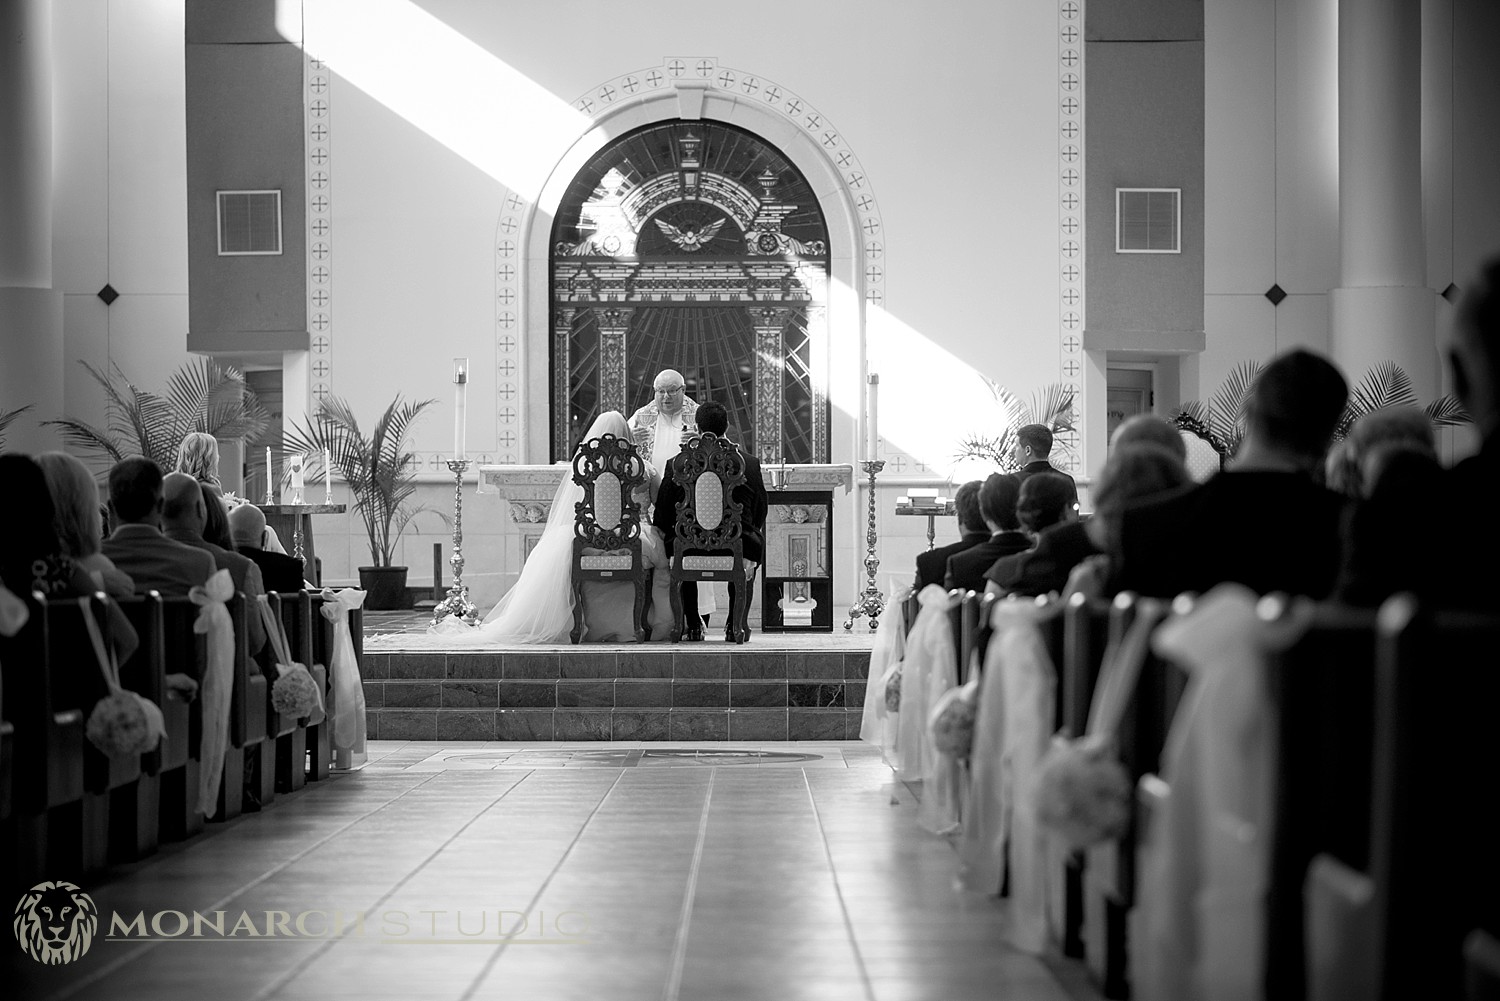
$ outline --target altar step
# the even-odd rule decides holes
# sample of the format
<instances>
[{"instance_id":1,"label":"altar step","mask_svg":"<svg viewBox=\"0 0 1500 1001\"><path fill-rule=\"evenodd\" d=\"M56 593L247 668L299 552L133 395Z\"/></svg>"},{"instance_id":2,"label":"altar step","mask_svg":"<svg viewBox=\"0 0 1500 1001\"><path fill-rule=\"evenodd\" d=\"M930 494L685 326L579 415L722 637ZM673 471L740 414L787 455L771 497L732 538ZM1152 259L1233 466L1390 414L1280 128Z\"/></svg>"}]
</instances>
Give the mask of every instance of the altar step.
<instances>
[{"instance_id":1,"label":"altar step","mask_svg":"<svg viewBox=\"0 0 1500 1001\"><path fill-rule=\"evenodd\" d=\"M363 670L369 736L373 739L567 741L833 740L858 739L870 650L758 650L753 643L738 647L712 642L646 650L624 645L611 649L554 648L516 652L365 652Z\"/></svg>"}]
</instances>

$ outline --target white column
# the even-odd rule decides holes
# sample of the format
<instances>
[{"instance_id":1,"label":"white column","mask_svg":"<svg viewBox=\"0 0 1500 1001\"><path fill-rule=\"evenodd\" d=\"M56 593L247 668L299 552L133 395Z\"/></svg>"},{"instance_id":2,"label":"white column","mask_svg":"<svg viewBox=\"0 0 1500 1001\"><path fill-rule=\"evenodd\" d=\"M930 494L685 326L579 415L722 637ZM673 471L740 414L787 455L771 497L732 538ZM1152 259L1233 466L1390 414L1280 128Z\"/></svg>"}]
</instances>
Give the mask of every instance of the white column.
<instances>
[{"instance_id":1,"label":"white column","mask_svg":"<svg viewBox=\"0 0 1500 1001\"><path fill-rule=\"evenodd\" d=\"M1410 377L1421 400L1436 394L1438 365L1435 331L1434 293L1427 285L1421 162L1421 8L1415 0L1339 0L1339 75L1340 285L1330 293L1331 346L1334 357L1353 382L1377 362L1396 361Z\"/></svg>"},{"instance_id":2,"label":"white column","mask_svg":"<svg viewBox=\"0 0 1500 1001\"><path fill-rule=\"evenodd\" d=\"M56 446L52 435L37 428L37 421L63 416L62 298L52 287L52 88L51 5L49 0L9 0L0 3L0 411L31 404L33 408L8 431L7 448L27 451Z\"/></svg>"}]
</instances>

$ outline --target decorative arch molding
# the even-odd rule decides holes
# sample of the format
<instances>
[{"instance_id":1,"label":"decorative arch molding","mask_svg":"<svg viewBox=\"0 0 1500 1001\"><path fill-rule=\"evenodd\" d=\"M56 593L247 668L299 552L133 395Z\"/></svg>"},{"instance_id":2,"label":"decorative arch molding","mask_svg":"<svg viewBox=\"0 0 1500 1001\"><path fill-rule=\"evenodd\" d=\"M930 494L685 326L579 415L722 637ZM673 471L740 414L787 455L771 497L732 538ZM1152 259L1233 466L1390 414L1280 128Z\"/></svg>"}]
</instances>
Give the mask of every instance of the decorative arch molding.
<instances>
[{"instance_id":1,"label":"decorative arch molding","mask_svg":"<svg viewBox=\"0 0 1500 1001\"><path fill-rule=\"evenodd\" d=\"M713 119L743 128L777 147L802 173L818 198L829 231L830 285L827 308L828 357L859 358L859 365L826 366L831 414L830 441L836 455L853 456L859 431L856 417L863 409L866 307L884 303L886 281L883 224L873 189L858 158L826 116L796 94L762 76L722 66L712 57L668 57L658 66L626 73L597 85L572 103L592 124L560 158L534 203L506 189L495 237L496 463L542 462L549 453L548 430L549 263L552 222L567 186L586 162L612 140L642 126L673 119Z\"/></svg>"}]
</instances>

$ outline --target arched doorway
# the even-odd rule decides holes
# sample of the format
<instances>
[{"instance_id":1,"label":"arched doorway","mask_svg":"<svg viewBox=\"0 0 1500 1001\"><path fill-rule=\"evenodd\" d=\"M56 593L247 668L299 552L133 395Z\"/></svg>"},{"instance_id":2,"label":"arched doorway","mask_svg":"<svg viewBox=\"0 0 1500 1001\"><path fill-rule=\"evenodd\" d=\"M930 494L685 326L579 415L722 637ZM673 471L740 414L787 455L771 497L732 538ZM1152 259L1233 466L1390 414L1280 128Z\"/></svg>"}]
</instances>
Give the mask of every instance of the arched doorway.
<instances>
[{"instance_id":1,"label":"arched doorway","mask_svg":"<svg viewBox=\"0 0 1500 1001\"><path fill-rule=\"evenodd\" d=\"M602 409L629 413L650 399L652 378L664 367L682 371L692 396L725 403L741 442L765 460L828 462L827 342L828 231L820 205L806 179L778 149L750 132L714 120L660 121L628 133L605 146L573 177L555 214L550 247L550 441L553 460L570 455L577 438Z\"/></svg>"}]
</instances>

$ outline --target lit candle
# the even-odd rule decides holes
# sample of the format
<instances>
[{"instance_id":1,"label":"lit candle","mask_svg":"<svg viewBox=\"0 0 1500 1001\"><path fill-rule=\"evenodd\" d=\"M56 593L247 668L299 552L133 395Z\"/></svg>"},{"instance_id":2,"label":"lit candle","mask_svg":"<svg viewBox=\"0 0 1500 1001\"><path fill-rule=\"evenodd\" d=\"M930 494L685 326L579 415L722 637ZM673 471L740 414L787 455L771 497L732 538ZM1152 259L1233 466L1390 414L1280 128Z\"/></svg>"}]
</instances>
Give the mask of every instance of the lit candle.
<instances>
[{"instance_id":1,"label":"lit candle","mask_svg":"<svg viewBox=\"0 0 1500 1001\"><path fill-rule=\"evenodd\" d=\"M329 450L325 448L323 451L323 458L325 486L325 504L332 504L331 487L331 474Z\"/></svg>"},{"instance_id":2,"label":"lit candle","mask_svg":"<svg viewBox=\"0 0 1500 1001\"><path fill-rule=\"evenodd\" d=\"M455 460L462 460L464 456L466 423L466 395L468 358L454 358L454 381L456 385L456 400L454 454Z\"/></svg>"},{"instance_id":3,"label":"lit candle","mask_svg":"<svg viewBox=\"0 0 1500 1001\"><path fill-rule=\"evenodd\" d=\"M868 378L867 449L867 461L877 461L879 449L878 414L878 398L879 378L878 374L871 373Z\"/></svg>"},{"instance_id":4,"label":"lit candle","mask_svg":"<svg viewBox=\"0 0 1500 1001\"><path fill-rule=\"evenodd\" d=\"M267 504L274 503L273 485L274 480L271 448L267 445L266 452L266 476L267 478L265 499Z\"/></svg>"}]
</instances>

